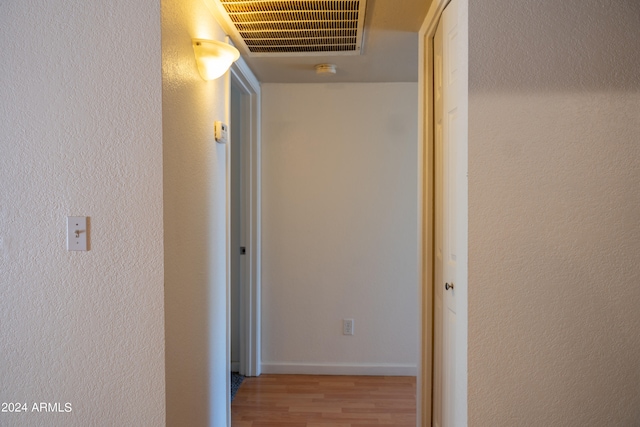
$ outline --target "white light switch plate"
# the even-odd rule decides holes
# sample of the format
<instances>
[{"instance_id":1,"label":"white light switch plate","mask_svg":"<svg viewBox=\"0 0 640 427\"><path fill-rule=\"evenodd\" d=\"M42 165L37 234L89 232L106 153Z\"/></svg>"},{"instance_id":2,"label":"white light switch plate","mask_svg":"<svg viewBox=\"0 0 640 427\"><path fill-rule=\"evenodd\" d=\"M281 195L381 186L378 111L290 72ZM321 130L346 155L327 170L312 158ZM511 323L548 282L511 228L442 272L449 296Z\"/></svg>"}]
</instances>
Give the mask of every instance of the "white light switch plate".
<instances>
[{"instance_id":1,"label":"white light switch plate","mask_svg":"<svg viewBox=\"0 0 640 427\"><path fill-rule=\"evenodd\" d=\"M87 242L88 236L87 221L87 217L67 217L67 251L87 251Z\"/></svg>"}]
</instances>

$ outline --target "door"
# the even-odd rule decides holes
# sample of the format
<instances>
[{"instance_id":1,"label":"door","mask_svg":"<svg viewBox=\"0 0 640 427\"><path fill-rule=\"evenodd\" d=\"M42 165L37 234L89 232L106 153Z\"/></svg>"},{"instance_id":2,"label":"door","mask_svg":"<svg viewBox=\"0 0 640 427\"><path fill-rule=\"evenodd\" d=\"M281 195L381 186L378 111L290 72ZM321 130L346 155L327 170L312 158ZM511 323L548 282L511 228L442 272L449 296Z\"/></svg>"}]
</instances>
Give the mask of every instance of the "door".
<instances>
[{"instance_id":1,"label":"door","mask_svg":"<svg viewBox=\"0 0 640 427\"><path fill-rule=\"evenodd\" d=\"M434 270L434 326L433 389L433 403L432 414L434 427L441 427L443 423L443 337L444 330L443 325L443 289L440 285L443 281L443 181L443 118L443 60L442 21L440 21L433 40L434 88L433 92L434 112L434 225L434 260L433 264Z\"/></svg>"},{"instance_id":2,"label":"door","mask_svg":"<svg viewBox=\"0 0 640 427\"><path fill-rule=\"evenodd\" d=\"M260 213L261 209L260 170L260 84L241 58L231 66L230 115L230 182L229 213L230 219L228 225L229 240L230 276L229 286L230 302L230 344L234 366L243 376L260 376L260 277L261 253L260 244L261 226Z\"/></svg>"},{"instance_id":3,"label":"door","mask_svg":"<svg viewBox=\"0 0 640 427\"><path fill-rule=\"evenodd\" d=\"M459 50L458 0L452 0L442 13L434 39L434 232L434 308L433 425L439 427L462 426L466 424L466 343L466 327L459 328L458 301L466 291L466 277L462 277L465 270L459 265L461 249L466 257L466 111L462 107L465 88L461 70L463 53Z\"/></svg>"},{"instance_id":4,"label":"door","mask_svg":"<svg viewBox=\"0 0 640 427\"><path fill-rule=\"evenodd\" d=\"M241 125L242 121L242 95L239 89L232 82L230 94L230 149L231 153L230 164L230 245L231 249L230 258L230 345L231 371L244 374L244 366L241 366L241 359L242 345L240 329L241 321L241 290L243 286L243 260L241 249L244 245L243 195L242 178L243 173L242 164L243 129Z\"/></svg>"}]
</instances>

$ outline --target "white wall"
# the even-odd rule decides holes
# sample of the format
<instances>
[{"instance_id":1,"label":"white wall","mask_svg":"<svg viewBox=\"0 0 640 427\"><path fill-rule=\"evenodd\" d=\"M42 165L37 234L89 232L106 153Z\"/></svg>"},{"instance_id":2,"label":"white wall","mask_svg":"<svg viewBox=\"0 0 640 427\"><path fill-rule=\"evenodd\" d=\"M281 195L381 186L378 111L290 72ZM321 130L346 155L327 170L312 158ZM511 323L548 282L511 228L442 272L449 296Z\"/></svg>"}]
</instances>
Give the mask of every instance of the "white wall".
<instances>
[{"instance_id":1,"label":"white wall","mask_svg":"<svg viewBox=\"0 0 640 427\"><path fill-rule=\"evenodd\" d=\"M640 83L639 76L640 4L633 0L615 2L588 0L530 2L529 0L470 2L469 245L469 426L543 425L548 426L640 425L640 365L637 358L640 353L640 262Z\"/></svg>"},{"instance_id":2,"label":"white wall","mask_svg":"<svg viewBox=\"0 0 640 427\"><path fill-rule=\"evenodd\" d=\"M163 0L162 5L164 186L166 327L167 426L226 426L228 417L227 396L229 384L227 332L227 296L226 292L227 262L226 251L227 145L215 143L213 131L214 120L228 121L228 78L205 82L198 73L191 43L192 38L224 39L224 34L202 1L196 0Z\"/></svg>"},{"instance_id":3,"label":"white wall","mask_svg":"<svg viewBox=\"0 0 640 427\"><path fill-rule=\"evenodd\" d=\"M263 134L263 186L262 365L265 372L300 372L374 374L415 374L417 355L417 246L417 85L413 83L369 84L264 84L262 88ZM355 318L355 336L342 336L342 318Z\"/></svg>"},{"instance_id":4,"label":"white wall","mask_svg":"<svg viewBox=\"0 0 640 427\"><path fill-rule=\"evenodd\" d=\"M28 413L14 414L0 413L0 425L43 426L134 425L163 425L165 417L163 298L162 153L159 4L145 1L83 3L59 0L5 1L0 7L0 230L0 402L27 402ZM66 251L66 219L67 215L90 216L90 249L87 253ZM71 404L71 413L31 413L34 402Z\"/></svg>"}]
</instances>

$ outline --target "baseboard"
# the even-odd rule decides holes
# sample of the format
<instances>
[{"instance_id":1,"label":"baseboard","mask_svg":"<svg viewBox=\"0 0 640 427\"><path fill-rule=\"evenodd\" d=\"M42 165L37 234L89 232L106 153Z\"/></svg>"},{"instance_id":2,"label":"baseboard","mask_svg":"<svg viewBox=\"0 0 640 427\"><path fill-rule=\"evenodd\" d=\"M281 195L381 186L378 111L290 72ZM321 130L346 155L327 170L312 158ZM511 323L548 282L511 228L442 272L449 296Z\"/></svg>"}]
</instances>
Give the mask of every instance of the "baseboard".
<instances>
[{"instance_id":1,"label":"baseboard","mask_svg":"<svg viewBox=\"0 0 640 427\"><path fill-rule=\"evenodd\" d=\"M417 376L417 366L408 364L318 364L298 363L276 362L262 362L261 367L262 373L267 374L292 374L315 375L351 375L374 376Z\"/></svg>"},{"instance_id":2,"label":"baseboard","mask_svg":"<svg viewBox=\"0 0 640 427\"><path fill-rule=\"evenodd\" d=\"M231 372L239 372L239 362L233 362L232 360L231 365Z\"/></svg>"}]
</instances>

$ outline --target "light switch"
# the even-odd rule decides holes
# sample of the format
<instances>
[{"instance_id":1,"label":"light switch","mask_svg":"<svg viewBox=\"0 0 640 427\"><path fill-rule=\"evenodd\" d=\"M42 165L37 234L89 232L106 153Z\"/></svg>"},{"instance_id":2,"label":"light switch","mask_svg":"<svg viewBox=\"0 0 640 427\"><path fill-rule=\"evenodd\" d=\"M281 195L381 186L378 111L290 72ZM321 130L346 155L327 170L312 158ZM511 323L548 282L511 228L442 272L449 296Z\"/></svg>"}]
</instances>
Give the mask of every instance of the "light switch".
<instances>
[{"instance_id":1,"label":"light switch","mask_svg":"<svg viewBox=\"0 0 640 427\"><path fill-rule=\"evenodd\" d=\"M87 251L88 230L87 227L87 217L77 217L67 217L67 251Z\"/></svg>"}]
</instances>

